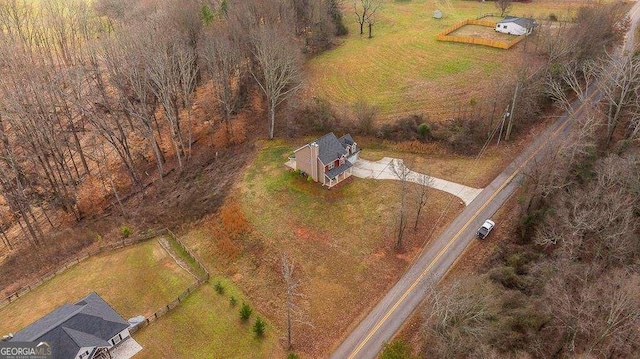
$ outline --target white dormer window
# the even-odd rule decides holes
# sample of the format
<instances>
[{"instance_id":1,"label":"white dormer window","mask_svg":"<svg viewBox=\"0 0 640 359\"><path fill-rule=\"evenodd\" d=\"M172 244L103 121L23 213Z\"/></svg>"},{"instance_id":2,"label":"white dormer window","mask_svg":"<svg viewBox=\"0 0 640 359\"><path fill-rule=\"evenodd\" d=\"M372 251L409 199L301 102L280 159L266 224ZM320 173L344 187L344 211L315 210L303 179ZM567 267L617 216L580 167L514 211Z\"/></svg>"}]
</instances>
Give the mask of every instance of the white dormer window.
<instances>
[{"instance_id":1,"label":"white dormer window","mask_svg":"<svg viewBox=\"0 0 640 359\"><path fill-rule=\"evenodd\" d=\"M328 170L330 170L334 168L334 162L332 162L328 164Z\"/></svg>"}]
</instances>

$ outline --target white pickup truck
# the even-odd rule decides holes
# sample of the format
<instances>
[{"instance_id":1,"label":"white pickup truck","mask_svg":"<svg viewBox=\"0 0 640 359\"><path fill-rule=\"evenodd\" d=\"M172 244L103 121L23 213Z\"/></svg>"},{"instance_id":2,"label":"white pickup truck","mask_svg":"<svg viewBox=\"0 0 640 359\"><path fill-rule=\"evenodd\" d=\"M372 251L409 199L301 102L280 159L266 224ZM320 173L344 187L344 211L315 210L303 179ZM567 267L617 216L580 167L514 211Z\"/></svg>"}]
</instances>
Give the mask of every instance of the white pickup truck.
<instances>
[{"instance_id":1,"label":"white pickup truck","mask_svg":"<svg viewBox=\"0 0 640 359\"><path fill-rule=\"evenodd\" d=\"M494 228L495 224L492 220L489 219L488 218L478 230L476 234L479 239L483 239L487 237L492 230Z\"/></svg>"}]
</instances>

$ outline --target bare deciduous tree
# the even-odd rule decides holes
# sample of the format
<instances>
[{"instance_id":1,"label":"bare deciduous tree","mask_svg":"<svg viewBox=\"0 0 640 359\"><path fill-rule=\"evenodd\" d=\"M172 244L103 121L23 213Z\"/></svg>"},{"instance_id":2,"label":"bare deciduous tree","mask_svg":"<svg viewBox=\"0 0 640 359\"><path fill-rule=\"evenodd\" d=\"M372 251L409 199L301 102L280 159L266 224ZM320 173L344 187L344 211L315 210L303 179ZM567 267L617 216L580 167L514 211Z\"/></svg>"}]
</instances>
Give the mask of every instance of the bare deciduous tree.
<instances>
[{"instance_id":1,"label":"bare deciduous tree","mask_svg":"<svg viewBox=\"0 0 640 359\"><path fill-rule=\"evenodd\" d=\"M363 100L359 100L354 103L352 107L356 122L360 133L365 134L373 134L374 130L374 123L379 109L375 106L371 105Z\"/></svg>"},{"instance_id":2,"label":"bare deciduous tree","mask_svg":"<svg viewBox=\"0 0 640 359\"><path fill-rule=\"evenodd\" d=\"M428 293L425 307L422 313L424 322L423 327L430 345L429 353L441 358L468 357L478 348L478 344L487 340L493 331L491 322L497 311L497 304L491 289L479 281L468 278L456 280L449 285L441 289L433 287Z\"/></svg>"},{"instance_id":3,"label":"bare deciduous tree","mask_svg":"<svg viewBox=\"0 0 640 359\"><path fill-rule=\"evenodd\" d=\"M356 16L357 21L360 26L360 35L364 34L364 24L367 23L369 24L369 37L371 37L371 26L374 21L374 17L375 13L379 10L382 5L382 0L352 0L353 10Z\"/></svg>"},{"instance_id":4,"label":"bare deciduous tree","mask_svg":"<svg viewBox=\"0 0 640 359\"><path fill-rule=\"evenodd\" d=\"M561 263L556 276L549 283L545 291L545 297L554 320L549 328L556 331L558 337L565 338L561 344L565 352L583 356L624 357L633 356L635 343L640 339L640 300L637 294L640 289L640 279L637 273L632 273L619 269L603 273L599 267L580 264L571 264Z\"/></svg>"},{"instance_id":5,"label":"bare deciduous tree","mask_svg":"<svg viewBox=\"0 0 640 359\"><path fill-rule=\"evenodd\" d=\"M498 10L500 10L500 17L504 17L507 12L508 12L512 5L513 0L495 0L495 5Z\"/></svg>"},{"instance_id":6,"label":"bare deciduous tree","mask_svg":"<svg viewBox=\"0 0 640 359\"><path fill-rule=\"evenodd\" d=\"M268 137L272 140L274 136L275 116L276 108L302 86L301 79L302 75L300 54L297 45L289 39L285 32L275 27L264 25L255 31L252 41L252 53L258 66L251 66L251 73L266 97L268 105L269 123Z\"/></svg>"},{"instance_id":7,"label":"bare deciduous tree","mask_svg":"<svg viewBox=\"0 0 640 359\"><path fill-rule=\"evenodd\" d=\"M395 245L394 246L396 250L400 250L402 247L404 236L408 220L408 210L407 201L409 182L409 177L411 172L402 160L394 159L389 165L391 170L401 183L399 191L399 206L396 218L396 222L397 228Z\"/></svg>"},{"instance_id":8,"label":"bare deciduous tree","mask_svg":"<svg viewBox=\"0 0 640 359\"><path fill-rule=\"evenodd\" d=\"M599 68L600 78L600 87L604 95L604 101L606 106L607 142L610 142L618 125L625 116L630 117L629 128L633 130L627 134L633 138L637 135L640 130L638 122L640 117L640 62L635 56L622 56L620 57L612 57Z\"/></svg>"},{"instance_id":9,"label":"bare deciduous tree","mask_svg":"<svg viewBox=\"0 0 640 359\"><path fill-rule=\"evenodd\" d=\"M422 211L427 203L431 187L433 183L433 179L429 175L423 174L418 174L415 182L419 185L415 188L415 192L414 196L416 209L416 215L414 225L414 230L417 230L418 225Z\"/></svg>"},{"instance_id":10,"label":"bare deciduous tree","mask_svg":"<svg viewBox=\"0 0 640 359\"><path fill-rule=\"evenodd\" d=\"M598 73L596 64L590 61L579 64L575 61L561 65L561 69L558 76L547 75L545 92L554 100L554 104L564 110L569 114L573 114L574 110L569 99L570 94L574 94L580 102L584 102L588 94L587 91L591 84L595 82Z\"/></svg>"},{"instance_id":11,"label":"bare deciduous tree","mask_svg":"<svg viewBox=\"0 0 640 359\"><path fill-rule=\"evenodd\" d=\"M298 279L294 278L294 263L285 253L281 253L281 257L282 273L285 284L286 296L286 300L285 304L286 312L287 342L287 349L291 349L293 345L293 323L300 320L293 317L300 317L301 313L299 308L296 304L297 299L304 296L299 291L299 287L300 283Z\"/></svg>"},{"instance_id":12,"label":"bare deciduous tree","mask_svg":"<svg viewBox=\"0 0 640 359\"><path fill-rule=\"evenodd\" d=\"M183 132L183 123L180 117L180 104L179 100L182 92L182 79L183 71L180 70L180 62L182 58L193 50L177 36L157 30L155 30L151 24L146 31L154 32L155 46L148 49L145 53L146 57L145 61L149 75L152 84L151 88L163 109L164 115L171 132L171 137L176 157L178 161L179 168L183 169L183 159L185 155L185 144Z\"/></svg>"},{"instance_id":13,"label":"bare deciduous tree","mask_svg":"<svg viewBox=\"0 0 640 359\"><path fill-rule=\"evenodd\" d=\"M204 66L212 80L214 88L214 97L223 110L222 112L229 137L231 137L231 116L236 110L239 96L240 86L245 68L243 58L239 45L235 43L225 29L214 33L207 34L202 42L201 51L201 56L205 65Z\"/></svg>"}]
</instances>

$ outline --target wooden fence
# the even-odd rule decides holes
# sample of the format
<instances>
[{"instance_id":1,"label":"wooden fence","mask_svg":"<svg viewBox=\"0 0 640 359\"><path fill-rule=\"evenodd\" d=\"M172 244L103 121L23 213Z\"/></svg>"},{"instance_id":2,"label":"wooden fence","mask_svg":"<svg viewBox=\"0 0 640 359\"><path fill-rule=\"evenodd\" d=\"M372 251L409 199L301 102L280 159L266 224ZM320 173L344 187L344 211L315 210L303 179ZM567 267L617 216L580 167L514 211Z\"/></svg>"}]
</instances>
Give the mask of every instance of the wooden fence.
<instances>
[{"instance_id":1,"label":"wooden fence","mask_svg":"<svg viewBox=\"0 0 640 359\"><path fill-rule=\"evenodd\" d=\"M129 328L130 333L134 333L142 328L147 326L152 323L156 321L161 317L166 314L170 311L175 308L183 301L192 293L199 288L202 284L206 282L205 280L199 280L189 287L175 299L152 314L145 318L146 319L135 326Z\"/></svg>"},{"instance_id":2,"label":"wooden fence","mask_svg":"<svg viewBox=\"0 0 640 359\"><path fill-rule=\"evenodd\" d=\"M104 245L89 251L65 263L56 269L49 272L30 284L25 286L4 298L0 302L0 309L19 298L65 271L90 257L97 255L107 250L111 251L143 242L162 235L170 235L192 259L205 274L203 278L198 278L197 287L209 279L209 273L201 262L179 239L173 232L166 228L161 230L143 235L135 238L127 239Z\"/></svg>"},{"instance_id":3,"label":"wooden fence","mask_svg":"<svg viewBox=\"0 0 640 359\"><path fill-rule=\"evenodd\" d=\"M495 28L497 22L489 20L475 19L466 19L444 30L437 35L437 40L441 41L445 41L481 45L504 49L508 49L521 41L525 36L519 36L510 41L504 41L487 39L468 36L454 36L448 35L451 33L466 25L476 25Z\"/></svg>"},{"instance_id":4,"label":"wooden fence","mask_svg":"<svg viewBox=\"0 0 640 359\"><path fill-rule=\"evenodd\" d=\"M191 294L210 278L210 273L202 263L191 250L187 248L181 240L171 231L165 228L159 231L151 233L131 239L124 239L120 241L102 246L94 250L88 252L66 263L55 270L50 272L31 284L24 287L2 300L0 304L0 309L32 290L77 264L90 257L101 253L106 250L114 250L142 242L163 235L169 235L187 254L199 268L203 276L197 276L197 281L180 294L178 297L147 317L142 322L135 326L130 328L130 333L134 333L141 328L148 325L175 308Z\"/></svg>"},{"instance_id":5,"label":"wooden fence","mask_svg":"<svg viewBox=\"0 0 640 359\"><path fill-rule=\"evenodd\" d=\"M170 230L166 229L167 232L190 257L197 265L204 275L203 277L198 277L197 282L190 286L175 299L152 314L147 317L139 324L129 329L130 333L134 333L140 329L159 319L159 318L178 306L183 301L193 292L197 289L204 283L208 281L210 277L210 273L194 253L186 247L182 241Z\"/></svg>"}]
</instances>

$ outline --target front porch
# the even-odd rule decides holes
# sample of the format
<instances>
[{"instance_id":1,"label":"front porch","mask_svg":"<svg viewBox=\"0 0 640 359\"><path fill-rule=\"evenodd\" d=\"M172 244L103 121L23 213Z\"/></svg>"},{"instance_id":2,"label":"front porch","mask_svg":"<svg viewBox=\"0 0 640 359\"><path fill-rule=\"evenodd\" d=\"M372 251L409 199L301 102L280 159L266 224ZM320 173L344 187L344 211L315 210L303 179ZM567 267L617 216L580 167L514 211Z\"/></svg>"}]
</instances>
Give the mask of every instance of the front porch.
<instances>
[{"instance_id":1,"label":"front porch","mask_svg":"<svg viewBox=\"0 0 640 359\"><path fill-rule=\"evenodd\" d=\"M141 345L131 337L128 337L123 340L114 346L110 348L99 348L93 358L98 359L129 359L139 352L143 349Z\"/></svg>"},{"instance_id":2,"label":"front porch","mask_svg":"<svg viewBox=\"0 0 640 359\"><path fill-rule=\"evenodd\" d=\"M344 164L334 168L325 173L325 180L324 185L331 188L352 175L352 169L353 165L349 162L347 160Z\"/></svg>"}]
</instances>

